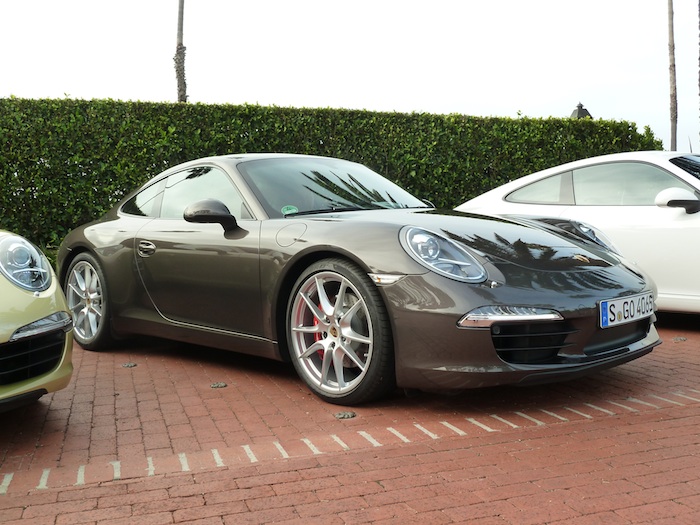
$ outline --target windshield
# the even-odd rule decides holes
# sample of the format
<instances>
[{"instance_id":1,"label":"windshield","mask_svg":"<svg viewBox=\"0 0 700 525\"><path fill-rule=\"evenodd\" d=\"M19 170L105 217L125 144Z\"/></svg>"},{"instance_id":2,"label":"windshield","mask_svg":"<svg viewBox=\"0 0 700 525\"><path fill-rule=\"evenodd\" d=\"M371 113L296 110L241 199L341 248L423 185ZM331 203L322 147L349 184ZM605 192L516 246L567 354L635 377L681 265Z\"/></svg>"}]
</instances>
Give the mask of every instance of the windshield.
<instances>
[{"instance_id":1,"label":"windshield","mask_svg":"<svg viewBox=\"0 0 700 525\"><path fill-rule=\"evenodd\" d=\"M693 176L698 179L700 179L700 156L696 155L685 155L687 156L678 157L671 159L670 158L670 162L679 167Z\"/></svg>"},{"instance_id":2,"label":"windshield","mask_svg":"<svg viewBox=\"0 0 700 525\"><path fill-rule=\"evenodd\" d=\"M256 160L240 163L238 169L271 218L334 211L405 208L428 208L426 204L396 185L363 165L337 159L313 157L288 157Z\"/></svg>"}]
</instances>

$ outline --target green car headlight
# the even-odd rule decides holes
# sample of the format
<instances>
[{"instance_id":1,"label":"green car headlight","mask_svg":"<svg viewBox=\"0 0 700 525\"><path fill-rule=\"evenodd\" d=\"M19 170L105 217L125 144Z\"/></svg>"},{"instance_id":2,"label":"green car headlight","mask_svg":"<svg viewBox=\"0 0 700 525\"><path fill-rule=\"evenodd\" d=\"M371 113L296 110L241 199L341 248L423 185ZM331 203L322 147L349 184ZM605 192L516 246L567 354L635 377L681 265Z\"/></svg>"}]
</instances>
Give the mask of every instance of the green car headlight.
<instances>
[{"instance_id":1,"label":"green car headlight","mask_svg":"<svg viewBox=\"0 0 700 525\"><path fill-rule=\"evenodd\" d=\"M474 283L482 282L486 279L487 275L483 266L466 250L453 241L435 233L421 228L413 227L407 227L402 230L402 244L408 253L418 262L434 272L459 281Z\"/></svg>"},{"instance_id":2,"label":"green car headlight","mask_svg":"<svg viewBox=\"0 0 700 525\"><path fill-rule=\"evenodd\" d=\"M27 240L17 235L9 235L0 239L0 271L9 281L23 289L34 292L46 290L50 286L52 274L50 264L42 252Z\"/></svg>"}]
</instances>

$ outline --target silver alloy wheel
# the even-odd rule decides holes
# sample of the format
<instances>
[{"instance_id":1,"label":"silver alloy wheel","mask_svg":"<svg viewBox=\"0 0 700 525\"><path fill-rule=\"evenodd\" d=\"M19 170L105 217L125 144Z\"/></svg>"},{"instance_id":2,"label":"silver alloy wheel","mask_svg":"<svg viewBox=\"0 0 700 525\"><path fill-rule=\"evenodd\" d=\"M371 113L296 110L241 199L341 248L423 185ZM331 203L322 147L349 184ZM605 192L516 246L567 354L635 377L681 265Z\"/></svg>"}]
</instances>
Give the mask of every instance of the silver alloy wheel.
<instances>
[{"instance_id":1,"label":"silver alloy wheel","mask_svg":"<svg viewBox=\"0 0 700 525\"><path fill-rule=\"evenodd\" d=\"M89 342L97 336L102 322L103 308L103 294L102 285L96 268L86 261L79 261L71 269L66 288L66 297L69 309L73 317L75 335L80 342Z\"/></svg>"},{"instance_id":2,"label":"silver alloy wheel","mask_svg":"<svg viewBox=\"0 0 700 525\"><path fill-rule=\"evenodd\" d=\"M298 368L308 382L323 392L335 396L340 396L351 392L360 385L369 368L374 346L372 321L367 305L353 283L338 273L331 271L321 271L310 276L300 285L291 307L291 339L294 357L298 362Z\"/></svg>"}]
</instances>

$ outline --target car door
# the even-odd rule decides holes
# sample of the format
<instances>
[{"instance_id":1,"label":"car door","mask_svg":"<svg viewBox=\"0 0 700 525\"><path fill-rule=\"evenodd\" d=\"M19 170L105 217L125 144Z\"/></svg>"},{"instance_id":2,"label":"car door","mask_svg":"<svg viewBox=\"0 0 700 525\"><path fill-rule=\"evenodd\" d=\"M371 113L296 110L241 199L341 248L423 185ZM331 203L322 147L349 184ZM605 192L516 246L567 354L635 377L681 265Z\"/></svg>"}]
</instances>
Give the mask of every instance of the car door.
<instances>
[{"instance_id":1,"label":"car door","mask_svg":"<svg viewBox=\"0 0 700 525\"><path fill-rule=\"evenodd\" d=\"M663 208L655 205L655 199L659 192L667 188L683 188L693 193L694 189L672 174L656 166L639 162L618 162L587 167L573 171L572 184L576 204L563 209L559 216L583 221L595 226L604 232L625 257L636 263L654 279L659 290L659 307L666 308L670 301L700 301L700 281L695 278L695 263L700 255L700 248L695 241L700 233L700 214L689 214L682 208Z\"/></svg>"},{"instance_id":2,"label":"car door","mask_svg":"<svg viewBox=\"0 0 700 525\"><path fill-rule=\"evenodd\" d=\"M262 335L261 302L259 280L259 239L260 223L250 217L245 203L226 172L218 167L205 165L183 171L168 177L163 191L159 217L149 222L137 232L135 240L135 254L138 272L152 302L161 315L170 321L250 335ZM196 224L183 220L184 209L195 202L210 198L222 201L236 217L239 226L235 231L226 233L220 224Z\"/></svg>"}]
</instances>

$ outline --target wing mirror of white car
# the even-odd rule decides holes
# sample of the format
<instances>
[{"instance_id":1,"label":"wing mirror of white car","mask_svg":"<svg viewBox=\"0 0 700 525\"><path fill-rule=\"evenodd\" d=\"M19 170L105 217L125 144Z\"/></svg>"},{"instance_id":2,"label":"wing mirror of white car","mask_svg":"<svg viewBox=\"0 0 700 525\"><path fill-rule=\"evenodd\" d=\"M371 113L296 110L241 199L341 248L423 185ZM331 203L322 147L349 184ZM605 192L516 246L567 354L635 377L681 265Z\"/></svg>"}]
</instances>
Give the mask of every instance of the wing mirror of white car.
<instances>
[{"instance_id":1,"label":"wing mirror of white car","mask_svg":"<svg viewBox=\"0 0 700 525\"><path fill-rule=\"evenodd\" d=\"M700 201L694 193L682 188L668 188L658 193L655 199L655 205L659 207L670 207L675 208L679 207L685 209L686 213L691 214L697 213L700 209Z\"/></svg>"},{"instance_id":2,"label":"wing mirror of white car","mask_svg":"<svg viewBox=\"0 0 700 525\"><path fill-rule=\"evenodd\" d=\"M235 218L224 203L215 199L206 199L194 203L188 206L185 210L183 216L187 222L198 223L216 223L221 224L225 231L229 231L237 228L237 222Z\"/></svg>"}]
</instances>

